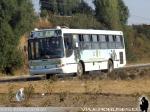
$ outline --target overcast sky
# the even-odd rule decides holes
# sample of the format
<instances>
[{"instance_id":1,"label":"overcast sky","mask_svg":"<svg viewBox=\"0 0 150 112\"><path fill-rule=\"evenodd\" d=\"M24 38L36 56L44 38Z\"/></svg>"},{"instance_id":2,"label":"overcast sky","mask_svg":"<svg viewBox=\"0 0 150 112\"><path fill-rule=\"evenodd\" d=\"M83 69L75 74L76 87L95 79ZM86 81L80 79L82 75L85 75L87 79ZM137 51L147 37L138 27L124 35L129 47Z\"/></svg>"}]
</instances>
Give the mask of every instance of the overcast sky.
<instances>
[{"instance_id":1,"label":"overcast sky","mask_svg":"<svg viewBox=\"0 0 150 112\"><path fill-rule=\"evenodd\" d=\"M128 22L128 24L150 24L150 0L124 0L125 3L128 7L130 12L130 16ZM35 5L34 6L37 12L39 12L39 0L32 0ZM92 0L84 0L87 1L91 6L92 4Z\"/></svg>"}]
</instances>

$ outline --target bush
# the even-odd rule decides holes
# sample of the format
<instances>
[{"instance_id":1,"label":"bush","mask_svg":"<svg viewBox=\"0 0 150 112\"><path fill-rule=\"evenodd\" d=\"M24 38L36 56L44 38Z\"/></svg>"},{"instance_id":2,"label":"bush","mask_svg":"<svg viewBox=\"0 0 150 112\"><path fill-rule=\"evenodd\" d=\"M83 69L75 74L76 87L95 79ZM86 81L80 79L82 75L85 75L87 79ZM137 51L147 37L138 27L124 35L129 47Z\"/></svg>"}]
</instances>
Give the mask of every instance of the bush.
<instances>
[{"instance_id":1,"label":"bush","mask_svg":"<svg viewBox=\"0 0 150 112\"><path fill-rule=\"evenodd\" d=\"M32 97L34 93L34 88L32 84L29 84L28 87L26 87L24 91L25 97L25 102L28 102Z\"/></svg>"}]
</instances>

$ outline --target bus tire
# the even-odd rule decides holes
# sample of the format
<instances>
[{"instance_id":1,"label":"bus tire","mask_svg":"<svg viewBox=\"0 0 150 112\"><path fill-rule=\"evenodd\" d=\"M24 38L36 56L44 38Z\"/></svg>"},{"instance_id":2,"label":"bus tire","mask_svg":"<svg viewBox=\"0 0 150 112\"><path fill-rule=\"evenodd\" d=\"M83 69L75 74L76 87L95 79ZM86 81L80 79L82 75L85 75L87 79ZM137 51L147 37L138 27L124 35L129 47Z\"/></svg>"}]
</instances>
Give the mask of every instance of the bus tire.
<instances>
[{"instance_id":1,"label":"bus tire","mask_svg":"<svg viewBox=\"0 0 150 112\"><path fill-rule=\"evenodd\" d=\"M79 62L77 66L77 76L81 77L84 73L84 67L83 63Z\"/></svg>"},{"instance_id":2,"label":"bus tire","mask_svg":"<svg viewBox=\"0 0 150 112\"><path fill-rule=\"evenodd\" d=\"M46 74L46 79L49 79L55 75L53 74Z\"/></svg>"},{"instance_id":3,"label":"bus tire","mask_svg":"<svg viewBox=\"0 0 150 112\"><path fill-rule=\"evenodd\" d=\"M111 73L114 69L114 67L113 62L114 61L110 60L108 62L108 71L106 72Z\"/></svg>"}]
</instances>

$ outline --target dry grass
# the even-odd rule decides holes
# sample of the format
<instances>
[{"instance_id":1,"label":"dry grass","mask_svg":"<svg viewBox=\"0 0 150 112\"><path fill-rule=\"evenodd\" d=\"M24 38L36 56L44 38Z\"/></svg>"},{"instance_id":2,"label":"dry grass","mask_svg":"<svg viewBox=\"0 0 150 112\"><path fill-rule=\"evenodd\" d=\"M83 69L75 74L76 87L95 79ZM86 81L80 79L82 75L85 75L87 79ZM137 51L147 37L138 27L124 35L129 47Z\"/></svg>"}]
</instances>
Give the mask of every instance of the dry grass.
<instances>
[{"instance_id":1,"label":"dry grass","mask_svg":"<svg viewBox=\"0 0 150 112\"><path fill-rule=\"evenodd\" d=\"M93 93L97 92L101 93L105 93L122 94L139 94L150 93L150 89L149 87L150 83L150 79L138 79L134 80L127 80L129 81L121 80L101 80L97 81L87 80L86 82L78 80L66 81L57 81L53 82L52 87L53 85L53 89L51 89L51 93L55 93L66 92L66 91L72 93L86 93L88 92ZM0 92L3 93L8 93L8 89L9 85L12 85L14 87L14 91L16 91L20 88L25 87L29 87L27 86L31 83L27 82L24 82L20 83L16 83L0 84ZM35 93L46 93L47 91L45 88L45 83L46 85L47 81L38 81L36 82L32 82L32 84L35 90Z\"/></svg>"},{"instance_id":2,"label":"dry grass","mask_svg":"<svg viewBox=\"0 0 150 112\"><path fill-rule=\"evenodd\" d=\"M35 23L35 27L38 28L52 28L53 26L53 24L49 22L47 18L41 18Z\"/></svg>"}]
</instances>

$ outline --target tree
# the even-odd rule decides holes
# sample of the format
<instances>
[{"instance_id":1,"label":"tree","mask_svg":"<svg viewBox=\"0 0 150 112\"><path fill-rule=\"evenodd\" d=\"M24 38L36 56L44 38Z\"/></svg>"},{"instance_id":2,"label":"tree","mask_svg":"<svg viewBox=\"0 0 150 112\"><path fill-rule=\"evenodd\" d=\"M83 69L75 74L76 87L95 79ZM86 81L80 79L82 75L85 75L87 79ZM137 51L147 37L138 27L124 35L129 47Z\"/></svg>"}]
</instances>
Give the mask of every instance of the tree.
<instances>
[{"instance_id":1,"label":"tree","mask_svg":"<svg viewBox=\"0 0 150 112\"><path fill-rule=\"evenodd\" d=\"M68 15L66 16L71 15L72 15L72 13L75 7L77 7L80 2L80 0L40 0L41 6L41 10L46 10L51 13L53 14L62 15L66 15L64 16Z\"/></svg>"},{"instance_id":2,"label":"tree","mask_svg":"<svg viewBox=\"0 0 150 112\"><path fill-rule=\"evenodd\" d=\"M80 4L76 7L74 9L73 13L78 13L85 14L89 14L93 15L94 11L84 0L82 0Z\"/></svg>"},{"instance_id":3,"label":"tree","mask_svg":"<svg viewBox=\"0 0 150 112\"><path fill-rule=\"evenodd\" d=\"M41 8L42 11L45 10L49 11L54 14L55 12L56 14L58 10L57 7L57 0L40 0Z\"/></svg>"},{"instance_id":4,"label":"tree","mask_svg":"<svg viewBox=\"0 0 150 112\"><path fill-rule=\"evenodd\" d=\"M104 25L110 29L116 29L120 28L122 23L126 23L127 20L129 15L128 16L128 12L127 8L122 0L94 0L95 10L96 14L96 18L102 23L104 23Z\"/></svg>"},{"instance_id":5,"label":"tree","mask_svg":"<svg viewBox=\"0 0 150 112\"><path fill-rule=\"evenodd\" d=\"M20 67L22 63L21 52L18 48L18 46L20 38L21 35L29 31L30 31L33 26L34 16L34 12L31 1L29 0L1 0L0 3L0 70L5 72L9 73L15 68Z\"/></svg>"},{"instance_id":6,"label":"tree","mask_svg":"<svg viewBox=\"0 0 150 112\"><path fill-rule=\"evenodd\" d=\"M119 12L120 21L122 24L126 24L129 17L129 10L127 6L125 4L123 0L118 0Z\"/></svg>"}]
</instances>

